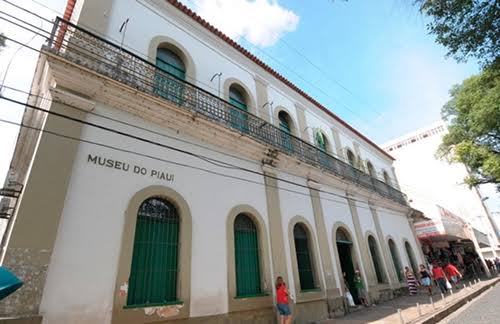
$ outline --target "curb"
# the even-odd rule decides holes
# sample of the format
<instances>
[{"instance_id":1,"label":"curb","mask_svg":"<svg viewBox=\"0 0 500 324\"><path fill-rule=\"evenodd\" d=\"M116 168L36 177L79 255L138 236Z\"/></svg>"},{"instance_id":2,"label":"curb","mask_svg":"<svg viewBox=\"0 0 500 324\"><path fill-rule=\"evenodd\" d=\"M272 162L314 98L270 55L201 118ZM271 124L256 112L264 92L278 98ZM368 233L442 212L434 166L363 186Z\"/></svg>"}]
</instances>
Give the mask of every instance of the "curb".
<instances>
[{"instance_id":1,"label":"curb","mask_svg":"<svg viewBox=\"0 0 500 324\"><path fill-rule=\"evenodd\" d=\"M453 304L448 306L447 308L437 312L425 319L417 320L409 323L422 324L433 324L437 323L449 315L465 305L483 293L491 287L495 285L500 282L500 278L497 279L457 301Z\"/></svg>"}]
</instances>

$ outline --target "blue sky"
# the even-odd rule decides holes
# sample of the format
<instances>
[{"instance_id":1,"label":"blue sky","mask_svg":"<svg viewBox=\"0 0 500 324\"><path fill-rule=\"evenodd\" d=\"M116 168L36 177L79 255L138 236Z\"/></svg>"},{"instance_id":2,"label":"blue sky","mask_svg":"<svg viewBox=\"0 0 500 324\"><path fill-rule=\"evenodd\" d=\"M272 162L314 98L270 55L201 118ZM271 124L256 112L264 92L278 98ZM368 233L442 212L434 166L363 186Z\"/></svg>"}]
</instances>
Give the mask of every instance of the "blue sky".
<instances>
[{"instance_id":1,"label":"blue sky","mask_svg":"<svg viewBox=\"0 0 500 324\"><path fill-rule=\"evenodd\" d=\"M434 42L434 37L426 32L424 19L415 8L409 5L410 1L390 0L368 1L318 1L286 0L278 3L298 15L299 21L294 31L286 33L274 46L261 49L251 45L244 39L239 39L266 61L321 102L379 144L439 119L441 106L447 101L450 87L478 71L477 63L458 64L452 59L445 59L446 50ZM266 53L277 59L297 73L291 71L267 57ZM322 69L322 73L306 60L303 56ZM299 54L290 47L299 50Z\"/></svg>"}]
</instances>

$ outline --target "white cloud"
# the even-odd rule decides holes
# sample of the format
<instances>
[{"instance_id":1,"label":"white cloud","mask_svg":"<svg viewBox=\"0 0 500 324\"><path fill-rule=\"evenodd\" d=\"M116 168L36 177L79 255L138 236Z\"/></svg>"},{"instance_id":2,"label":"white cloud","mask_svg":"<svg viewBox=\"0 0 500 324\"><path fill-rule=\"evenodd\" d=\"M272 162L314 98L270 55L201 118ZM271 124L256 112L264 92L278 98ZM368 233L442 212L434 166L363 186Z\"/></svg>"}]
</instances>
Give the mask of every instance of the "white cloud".
<instances>
[{"instance_id":1,"label":"white cloud","mask_svg":"<svg viewBox=\"0 0 500 324\"><path fill-rule=\"evenodd\" d=\"M236 40L243 37L254 45L263 47L272 46L282 37L284 33L294 31L298 25L299 17L292 11L280 6L276 0L257 0L253 1L243 0L195 0L198 14L230 37Z\"/></svg>"}]
</instances>

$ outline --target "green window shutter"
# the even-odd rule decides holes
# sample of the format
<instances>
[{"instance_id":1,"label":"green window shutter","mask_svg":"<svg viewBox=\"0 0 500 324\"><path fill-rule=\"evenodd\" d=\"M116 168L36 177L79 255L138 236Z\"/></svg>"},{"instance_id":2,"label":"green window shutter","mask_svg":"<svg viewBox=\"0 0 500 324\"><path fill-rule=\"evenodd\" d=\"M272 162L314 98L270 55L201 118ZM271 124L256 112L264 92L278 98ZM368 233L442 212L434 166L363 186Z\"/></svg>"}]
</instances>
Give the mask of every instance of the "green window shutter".
<instances>
[{"instance_id":1,"label":"green window shutter","mask_svg":"<svg viewBox=\"0 0 500 324\"><path fill-rule=\"evenodd\" d=\"M281 141L282 147L286 150L290 152L293 150L292 144L291 133L291 129L289 119L290 118L286 112L282 111L281 110L278 114L279 124L279 128L283 131L281 134Z\"/></svg>"},{"instance_id":2,"label":"green window shutter","mask_svg":"<svg viewBox=\"0 0 500 324\"><path fill-rule=\"evenodd\" d=\"M323 135L320 131L317 131L316 134L316 141L318 148L324 152L326 152L326 142Z\"/></svg>"},{"instance_id":3,"label":"green window shutter","mask_svg":"<svg viewBox=\"0 0 500 324\"><path fill-rule=\"evenodd\" d=\"M156 65L159 71L155 76L155 93L160 96L179 105L181 105L183 101L184 83L186 76L184 62L174 53L168 49L160 48L157 50Z\"/></svg>"},{"instance_id":4,"label":"green window shutter","mask_svg":"<svg viewBox=\"0 0 500 324\"><path fill-rule=\"evenodd\" d=\"M136 225L132 261L127 299L127 306L139 305L160 304L176 301L177 295L178 256L179 242L179 218L175 206L160 198L149 198L142 203L139 209Z\"/></svg>"},{"instance_id":5,"label":"green window shutter","mask_svg":"<svg viewBox=\"0 0 500 324\"><path fill-rule=\"evenodd\" d=\"M258 234L257 229L253 221L246 215L241 214L236 217L234 224L235 263L236 279L237 297L257 295L262 294L261 287L260 265L259 254Z\"/></svg>"},{"instance_id":6,"label":"green window shutter","mask_svg":"<svg viewBox=\"0 0 500 324\"><path fill-rule=\"evenodd\" d=\"M391 254L395 268L397 275L399 281L403 283L404 279L402 272L402 267L399 258L398 254L397 249L394 242L391 240L389 240L389 246Z\"/></svg>"},{"instance_id":7,"label":"green window shutter","mask_svg":"<svg viewBox=\"0 0 500 324\"><path fill-rule=\"evenodd\" d=\"M297 259L297 263L299 275L300 285L301 290L306 290L315 289L314 275L312 265L312 260L310 252L310 246L307 232L302 225L296 224L294 227L294 237L295 247Z\"/></svg>"},{"instance_id":8,"label":"green window shutter","mask_svg":"<svg viewBox=\"0 0 500 324\"><path fill-rule=\"evenodd\" d=\"M369 236L368 240L370 252L371 254L374 267L378 283L382 283L385 281L384 280L381 268L380 257L378 251L378 250L375 239L371 236Z\"/></svg>"},{"instance_id":9,"label":"green window shutter","mask_svg":"<svg viewBox=\"0 0 500 324\"><path fill-rule=\"evenodd\" d=\"M413 252L413 250L408 242L405 242L405 247L410 263L412 270L415 275L417 275L419 271Z\"/></svg>"},{"instance_id":10,"label":"green window shutter","mask_svg":"<svg viewBox=\"0 0 500 324\"><path fill-rule=\"evenodd\" d=\"M231 126L243 132L248 132L248 118L247 114L248 108L243 95L239 90L234 88L235 87L230 87L229 92L229 101L232 106L236 107L236 109L232 108L230 109L229 114L230 122Z\"/></svg>"}]
</instances>

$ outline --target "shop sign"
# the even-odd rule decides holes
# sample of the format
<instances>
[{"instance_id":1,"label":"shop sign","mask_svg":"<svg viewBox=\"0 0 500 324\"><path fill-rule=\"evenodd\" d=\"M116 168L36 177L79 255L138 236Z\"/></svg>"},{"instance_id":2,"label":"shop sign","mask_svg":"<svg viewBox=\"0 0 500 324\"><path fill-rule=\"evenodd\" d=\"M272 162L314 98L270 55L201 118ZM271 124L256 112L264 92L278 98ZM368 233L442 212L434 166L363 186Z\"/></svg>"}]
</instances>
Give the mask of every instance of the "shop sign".
<instances>
[{"instance_id":1,"label":"shop sign","mask_svg":"<svg viewBox=\"0 0 500 324\"><path fill-rule=\"evenodd\" d=\"M431 221L426 221L418 222L414 224L416 230L417 236L420 239L432 237L441 235L445 234L443 225L440 221L436 220L429 220Z\"/></svg>"}]
</instances>

